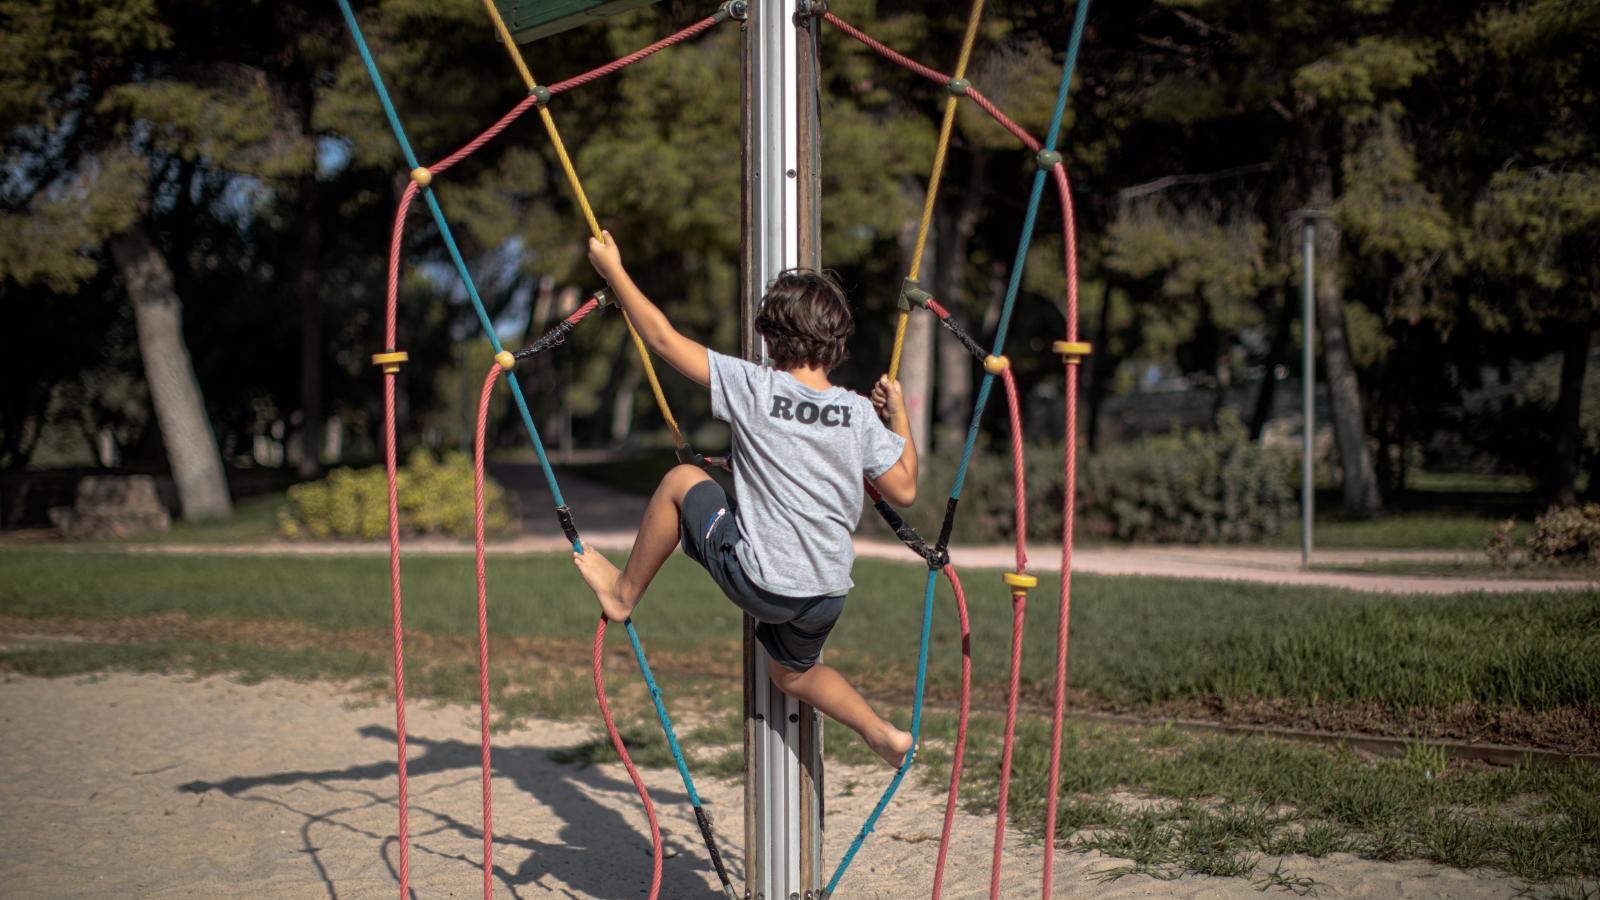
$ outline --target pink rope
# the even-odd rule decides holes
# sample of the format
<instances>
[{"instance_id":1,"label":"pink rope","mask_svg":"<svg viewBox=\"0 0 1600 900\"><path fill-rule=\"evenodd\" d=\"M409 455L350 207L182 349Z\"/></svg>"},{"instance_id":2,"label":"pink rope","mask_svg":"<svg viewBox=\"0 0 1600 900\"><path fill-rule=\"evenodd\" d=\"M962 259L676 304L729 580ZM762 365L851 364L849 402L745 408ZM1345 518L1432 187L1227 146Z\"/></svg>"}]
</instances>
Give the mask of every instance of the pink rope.
<instances>
[{"instance_id":1,"label":"pink rope","mask_svg":"<svg viewBox=\"0 0 1600 900\"><path fill-rule=\"evenodd\" d=\"M943 571L953 590L960 624L962 657L957 736L952 758L950 785L947 797L931 898L935 900L940 898L957 803L968 730L972 663L970 623L967 603L962 585L953 564L945 564Z\"/></svg>"},{"instance_id":2,"label":"pink rope","mask_svg":"<svg viewBox=\"0 0 1600 900\"><path fill-rule=\"evenodd\" d=\"M661 50L665 49L701 33L718 24L717 16L709 16L679 31L641 49L590 71L548 86L549 94L554 95L586 84L603 77L608 76Z\"/></svg>"},{"instance_id":3,"label":"pink rope","mask_svg":"<svg viewBox=\"0 0 1600 900\"><path fill-rule=\"evenodd\" d=\"M1015 730L1018 713L1022 643L1027 594L1025 589L1012 589L1013 621L1006 718L991 869L990 890L991 900L999 899L1007 816L1007 810L1014 749ZM1008 367L1001 372L1006 395L1011 427L1016 539L1016 573L1026 573L1026 504L1024 447L1019 401L1013 373Z\"/></svg>"},{"instance_id":4,"label":"pink rope","mask_svg":"<svg viewBox=\"0 0 1600 900\"><path fill-rule=\"evenodd\" d=\"M1031 151L1037 153L1043 148L1039 140L1020 127L975 87L969 87L965 93L974 103L1007 131L1013 135Z\"/></svg>"},{"instance_id":5,"label":"pink rope","mask_svg":"<svg viewBox=\"0 0 1600 900\"><path fill-rule=\"evenodd\" d=\"M927 79L940 84L948 84L951 77L910 59L869 36L832 13L824 13L824 19L851 37L892 62Z\"/></svg>"},{"instance_id":6,"label":"pink rope","mask_svg":"<svg viewBox=\"0 0 1600 900\"><path fill-rule=\"evenodd\" d=\"M384 445L388 508L392 634L396 715L398 835L399 854L398 867L401 899L409 900L409 855L407 741L405 718L404 639L403 633L401 564L398 501L398 474L396 424L396 372L384 372ZM399 267L407 213L418 186L410 182L398 203L392 229L386 279L385 349L392 352L396 344Z\"/></svg>"},{"instance_id":7,"label":"pink rope","mask_svg":"<svg viewBox=\"0 0 1600 900\"><path fill-rule=\"evenodd\" d=\"M648 894L649 900L658 900L661 886L663 861L663 852L659 826L654 807L647 790L628 753L613 718L604 689L603 666L603 648L608 621L602 614L598 622L593 649L593 670L596 695L603 719L614 748L620 757L643 803L651 834L653 863L652 878Z\"/></svg>"},{"instance_id":8,"label":"pink rope","mask_svg":"<svg viewBox=\"0 0 1600 900\"><path fill-rule=\"evenodd\" d=\"M485 460L486 430L490 402L497 382L503 370L495 363L486 375L478 406L474 448L474 522L479 658L481 751L482 834L483 848L483 900L492 899L492 852L491 753L490 730L490 684L488 662L486 559Z\"/></svg>"},{"instance_id":9,"label":"pink rope","mask_svg":"<svg viewBox=\"0 0 1600 900\"><path fill-rule=\"evenodd\" d=\"M1052 891L1061 748L1067 699L1066 695L1075 497L1078 364L1067 364L1065 368L1065 438L1062 555L1056 663L1046 817L1045 851L1042 896L1049 900ZM1075 218L1069 183L1064 166L1058 163L1052 169L1061 202L1064 232L1065 269L1067 285L1066 312L1066 341L1078 340L1078 287Z\"/></svg>"}]
</instances>

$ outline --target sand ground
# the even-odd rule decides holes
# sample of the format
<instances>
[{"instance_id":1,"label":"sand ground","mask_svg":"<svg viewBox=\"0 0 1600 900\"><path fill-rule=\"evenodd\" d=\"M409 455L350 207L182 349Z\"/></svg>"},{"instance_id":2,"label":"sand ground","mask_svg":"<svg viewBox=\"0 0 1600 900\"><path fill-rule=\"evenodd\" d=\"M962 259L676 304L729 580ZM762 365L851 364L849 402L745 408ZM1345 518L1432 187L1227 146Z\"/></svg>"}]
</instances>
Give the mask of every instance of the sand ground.
<instances>
[{"instance_id":1,"label":"sand ground","mask_svg":"<svg viewBox=\"0 0 1600 900\"><path fill-rule=\"evenodd\" d=\"M116 674L55 680L7 676L0 685L0 890L5 898L114 897L392 898L397 893L393 709L327 683L239 684L226 679ZM651 866L643 816L621 765L579 766L552 762L549 753L596 737L598 724L534 721L494 738L496 897L630 898L643 896ZM418 703L409 707L413 887L420 897L479 897L481 844L476 713L470 708ZM860 899L925 897L930 882L943 806L942 795L911 778L841 885L839 896ZM1322 860L1288 858L1283 870L1318 881L1318 897L1490 898L1514 896L1520 883L1495 873L1471 873L1418 862L1378 863L1339 854ZM1119 863L1104 856L1057 851L1056 897L1258 898L1258 888L1244 879L1185 878L1172 883L1137 877L1105 883L1094 876ZM662 897L718 899L716 883L674 770L649 770L644 774L660 809L669 851ZM827 852L838 854L874 802L888 772L835 766L829 768ZM986 897L993 821L963 814L958 822L945 897ZM736 884L742 888L742 793L738 783L708 779L697 785L716 823ZM1007 835L1004 897L1037 896L1041 848L1018 833Z\"/></svg>"}]
</instances>

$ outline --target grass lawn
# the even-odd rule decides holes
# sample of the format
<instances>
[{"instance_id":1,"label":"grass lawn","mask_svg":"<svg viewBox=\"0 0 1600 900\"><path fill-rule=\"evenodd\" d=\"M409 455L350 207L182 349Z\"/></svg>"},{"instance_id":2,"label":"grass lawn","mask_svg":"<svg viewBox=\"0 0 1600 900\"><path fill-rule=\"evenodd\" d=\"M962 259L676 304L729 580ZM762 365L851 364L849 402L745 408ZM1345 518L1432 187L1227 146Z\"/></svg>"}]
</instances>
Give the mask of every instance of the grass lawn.
<instances>
[{"instance_id":1,"label":"grass lawn","mask_svg":"<svg viewBox=\"0 0 1600 900\"><path fill-rule=\"evenodd\" d=\"M1392 598L1301 588L1082 576L1074 584L1072 659L1075 703L1148 711L1290 704L1310 711L1486 709L1500 716L1574 716L1592 732L1600 678L1600 594ZM1242 876L1262 887L1289 887L1299 876L1260 863L1263 857L1343 851L1504 869L1559 895L1559 880L1600 874L1600 781L1592 767L1502 769L1452 764L1419 744L1405 760L1371 760L1350 752L1239 737L1195 737L1164 728L1071 727L1059 820L1064 841L1127 860L1105 875L1189 873ZM32 550L0 551L0 612L18 632L71 620L85 641L3 651L0 665L43 676L120 669L353 678L379 692L388 685L386 558L267 558ZM495 709L502 722L526 715L592 717L586 655L596 616L564 557L490 559ZM692 564L675 558L637 619L666 694L703 771L728 775L738 768L737 616ZM891 706L907 701L925 568L863 559L849 610L830 644L831 658ZM471 703L477 698L470 559L431 557L406 561L410 689L416 696ZM992 572L967 572L978 694L990 703L1001 697L1010 603ZM1012 810L1017 823L1033 834L1042 831L1047 722L1028 714L1020 726ZM609 668L612 698L643 763L671 764L626 656L615 655ZM973 810L993 810L998 766L999 717L981 710L974 718L963 797ZM1056 585L1045 582L1032 597L1023 690L1036 703L1049 694ZM950 597L939 590L929 696L952 700L958 661ZM926 717L925 781L935 786L947 780L954 716L935 708ZM860 742L834 732L829 757L861 762ZM610 751L598 742L573 760L605 759Z\"/></svg>"}]
</instances>

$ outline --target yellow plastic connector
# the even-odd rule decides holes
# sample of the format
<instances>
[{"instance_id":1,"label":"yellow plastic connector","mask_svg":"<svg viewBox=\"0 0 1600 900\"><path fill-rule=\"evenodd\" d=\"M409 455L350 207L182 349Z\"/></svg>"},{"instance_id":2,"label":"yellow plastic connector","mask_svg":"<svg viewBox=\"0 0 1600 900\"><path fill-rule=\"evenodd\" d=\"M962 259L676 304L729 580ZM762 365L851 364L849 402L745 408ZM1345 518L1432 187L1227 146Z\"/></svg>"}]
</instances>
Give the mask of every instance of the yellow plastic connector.
<instances>
[{"instance_id":1,"label":"yellow plastic connector","mask_svg":"<svg viewBox=\"0 0 1600 900\"><path fill-rule=\"evenodd\" d=\"M1022 572L1006 572L1001 574L1004 583L1013 588L1024 590L1036 587L1038 583L1038 577Z\"/></svg>"},{"instance_id":2,"label":"yellow plastic connector","mask_svg":"<svg viewBox=\"0 0 1600 900\"><path fill-rule=\"evenodd\" d=\"M509 371L513 369L516 363L516 359L510 351L503 350L495 354L494 359L496 363L500 366L502 370Z\"/></svg>"},{"instance_id":3,"label":"yellow plastic connector","mask_svg":"<svg viewBox=\"0 0 1600 900\"><path fill-rule=\"evenodd\" d=\"M399 372L401 363L407 362L409 358L408 353L404 351L391 351L372 355L372 363L382 367L383 374L394 374Z\"/></svg>"},{"instance_id":4,"label":"yellow plastic connector","mask_svg":"<svg viewBox=\"0 0 1600 900\"><path fill-rule=\"evenodd\" d=\"M985 371L992 375L998 375L1010 367L1010 362L1009 358L1003 355L998 356L990 355L985 358L983 363Z\"/></svg>"},{"instance_id":5,"label":"yellow plastic connector","mask_svg":"<svg viewBox=\"0 0 1600 900\"><path fill-rule=\"evenodd\" d=\"M430 185L434 174L427 167L419 166L411 171L410 175L411 179L421 187L425 188Z\"/></svg>"},{"instance_id":6,"label":"yellow plastic connector","mask_svg":"<svg viewBox=\"0 0 1600 900\"><path fill-rule=\"evenodd\" d=\"M1061 355L1065 364L1072 365L1081 363L1082 359L1092 353L1092 345L1087 342L1056 341L1052 345L1052 352Z\"/></svg>"}]
</instances>

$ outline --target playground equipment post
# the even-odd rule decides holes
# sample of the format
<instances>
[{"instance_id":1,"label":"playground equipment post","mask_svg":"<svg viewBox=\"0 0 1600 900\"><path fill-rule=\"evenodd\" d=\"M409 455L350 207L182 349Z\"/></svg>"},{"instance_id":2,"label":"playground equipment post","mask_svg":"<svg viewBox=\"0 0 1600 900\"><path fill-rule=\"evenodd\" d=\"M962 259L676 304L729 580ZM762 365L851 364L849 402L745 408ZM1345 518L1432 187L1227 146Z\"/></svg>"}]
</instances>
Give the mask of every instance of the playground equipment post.
<instances>
[{"instance_id":1,"label":"playground equipment post","mask_svg":"<svg viewBox=\"0 0 1600 900\"><path fill-rule=\"evenodd\" d=\"M742 34L743 232L741 318L741 351L747 359L764 362L764 349L753 330L756 307L768 283L781 271L799 266L820 268L819 168L816 19L810 7L813 0L751 0ZM823 777L820 715L779 691L766 675L767 655L753 636L754 620L744 617L744 704L746 769L745 828L747 900L810 900L822 887Z\"/></svg>"}]
</instances>

